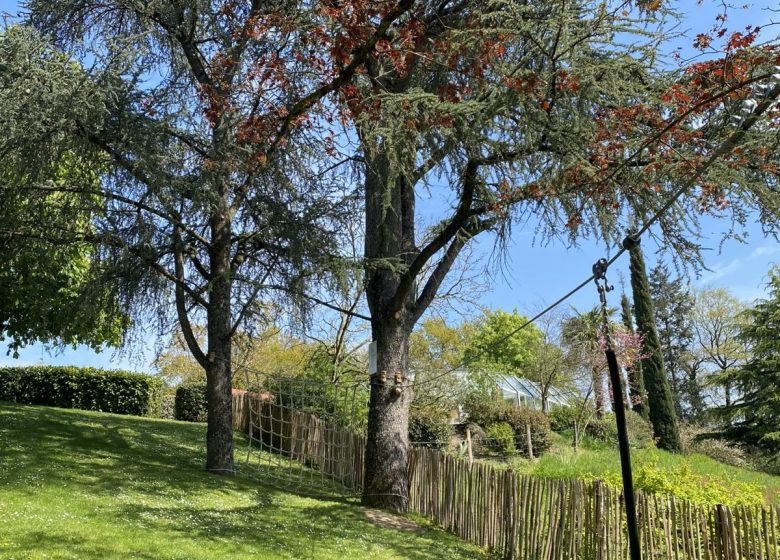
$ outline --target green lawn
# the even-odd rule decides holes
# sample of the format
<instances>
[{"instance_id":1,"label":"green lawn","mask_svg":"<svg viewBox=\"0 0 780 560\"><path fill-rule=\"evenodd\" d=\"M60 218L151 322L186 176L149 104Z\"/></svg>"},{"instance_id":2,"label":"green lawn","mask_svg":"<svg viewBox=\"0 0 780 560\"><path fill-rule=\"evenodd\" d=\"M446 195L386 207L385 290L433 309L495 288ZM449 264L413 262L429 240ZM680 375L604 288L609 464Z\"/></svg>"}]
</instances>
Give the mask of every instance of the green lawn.
<instances>
[{"instance_id":1,"label":"green lawn","mask_svg":"<svg viewBox=\"0 0 780 560\"><path fill-rule=\"evenodd\" d=\"M489 554L431 526L414 533L372 525L359 505L339 498L316 499L293 494L260 484L246 473L232 478L215 477L202 471L204 425L51 408L0 404L0 559L112 559L117 558L172 559L339 559L366 558L389 559L487 559ZM241 458L242 445L238 443L237 458Z\"/></svg>"},{"instance_id":2,"label":"green lawn","mask_svg":"<svg viewBox=\"0 0 780 560\"><path fill-rule=\"evenodd\" d=\"M780 504L780 477L724 464L701 454L680 455L654 449L632 449L632 462L636 488L648 492L667 493L698 502L721 503L728 505L748 503ZM586 441L576 454L570 446L571 439L555 434L554 445L550 451L534 462L518 458L511 459L508 464L518 472L535 476L554 478L576 478L588 480L602 479L618 488L622 485L619 453L616 447L598 442Z\"/></svg>"}]
</instances>

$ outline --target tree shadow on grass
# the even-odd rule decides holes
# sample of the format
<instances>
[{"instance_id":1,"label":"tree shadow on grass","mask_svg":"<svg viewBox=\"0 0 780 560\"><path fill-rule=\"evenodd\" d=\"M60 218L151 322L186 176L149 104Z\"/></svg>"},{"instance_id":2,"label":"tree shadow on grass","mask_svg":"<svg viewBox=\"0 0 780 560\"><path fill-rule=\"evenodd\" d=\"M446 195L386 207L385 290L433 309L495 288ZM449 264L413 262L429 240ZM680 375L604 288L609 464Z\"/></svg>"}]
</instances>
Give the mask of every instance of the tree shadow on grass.
<instances>
[{"instance_id":1,"label":"tree shadow on grass","mask_svg":"<svg viewBox=\"0 0 780 560\"><path fill-rule=\"evenodd\" d=\"M319 558L320 553L330 555L341 551L353 558L356 553L365 558L384 550L387 556L417 560L459 559L488 558L487 553L481 553L473 547L436 529L424 529L414 534L394 529L377 527L366 518L361 508L339 503L319 503L303 498L290 505L286 496L272 490L258 492L256 505L225 509L178 507L147 507L135 504L124 507L120 516L138 523L157 523L156 530L179 533L200 539L226 539L230 543L241 543L241 549L230 552L237 557L265 553L270 558Z\"/></svg>"},{"instance_id":2,"label":"tree shadow on grass","mask_svg":"<svg viewBox=\"0 0 780 560\"><path fill-rule=\"evenodd\" d=\"M212 488L231 488L233 479L218 479L202 469L204 426L155 421L150 419L113 415L98 415L82 411L12 405L1 405L0 420L4 439L13 442L0 457L0 486L17 486L23 491L30 473L42 475L46 484L59 485L63 483L87 485L92 492L116 493L118 489L141 490L150 482L163 479L171 490L183 492L194 490L205 483Z\"/></svg>"},{"instance_id":3,"label":"tree shadow on grass","mask_svg":"<svg viewBox=\"0 0 780 560\"><path fill-rule=\"evenodd\" d=\"M365 556L387 550L395 556L417 560L445 558L473 558L482 556L477 549L439 531L429 529L416 534L374 526L352 499L345 498L343 488L323 486L317 500L307 496L313 488L290 492L297 480L284 481L290 470L264 470L242 463L237 447L239 476L226 478L203 471L205 425L165 422L142 418L39 407L0 405L0 444L8 443L0 457L0 488L33 502L45 486L67 488L67 492L85 495L91 500L112 505L101 513L106 523L127 524L128 528L148 530L191 546L219 541L220 556L235 558L256 556L271 558L327 558ZM21 550L51 541L52 550L77 551L85 558L116 558L119 552L98 538L70 544L63 549L62 536L38 530L23 532ZM152 558L143 541L123 544L133 547L133 558ZM198 551L199 558L212 558L206 552ZM174 550L172 558L185 558Z\"/></svg>"}]
</instances>

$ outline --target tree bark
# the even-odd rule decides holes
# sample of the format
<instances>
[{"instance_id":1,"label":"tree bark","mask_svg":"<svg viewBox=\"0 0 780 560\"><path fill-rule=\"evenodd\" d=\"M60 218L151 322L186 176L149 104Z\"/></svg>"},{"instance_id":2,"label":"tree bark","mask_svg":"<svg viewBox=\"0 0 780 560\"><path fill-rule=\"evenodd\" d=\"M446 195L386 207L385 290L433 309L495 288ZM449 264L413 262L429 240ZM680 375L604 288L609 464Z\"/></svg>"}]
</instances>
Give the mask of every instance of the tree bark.
<instances>
[{"instance_id":1,"label":"tree bark","mask_svg":"<svg viewBox=\"0 0 780 560\"><path fill-rule=\"evenodd\" d=\"M409 338L416 318L413 298L414 286L403 290L400 279L404 268L417 256L414 241L414 192L412 187L401 178L390 179L390 167L387 158L380 154L368 164L365 181L366 211L365 257L370 260L366 272L366 296L372 319L372 335L377 344L377 368L381 375L372 377L365 468L365 482L362 499L364 505L402 512L408 510L408 462L409 458L408 417L412 394L407 378L407 369ZM386 380L382 384L382 371Z\"/></svg>"},{"instance_id":2,"label":"tree bark","mask_svg":"<svg viewBox=\"0 0 780 560\"><path fill-rule=\"evenodd\" d=\"M403 325L394 326L375 322L372 331L377 344L377 363L380 374L372 377L368 430L369 435L366 450L366 473L363 500L364 505L402 512L408 510L408 466L409 458L408 417L412 394L406 378L409 334Z\"/></svg>"},{"instance_id":3,"label":"tree bark","mask_svg":"<svg viewBox=\"0 0 780 560\"><path fill-rule=\"evenodd\" d=\"M605 410L605 405L604 382L602 373L597 368L593 368L592 372L592 376L594 388L594 396L596 417L600 419L604 416Z\"/></svg>"},{"instance_id":4,"label":"tree bark","mask_svg":"<svg viewBox=\"0 0 780 560\"><path fill-rule=\"evenodd\" d=\"M212 241L210 251L210 263L211 277L207 323L208 345L206 376L207 380L207 402L208 410L206 470L215 474L234 475L232 427L232 392L231 341L232 321L231 306L232 286L230 265L231 231L229 215L226 203L216 210L211 220Z\"/></svg>"}]
</instances>

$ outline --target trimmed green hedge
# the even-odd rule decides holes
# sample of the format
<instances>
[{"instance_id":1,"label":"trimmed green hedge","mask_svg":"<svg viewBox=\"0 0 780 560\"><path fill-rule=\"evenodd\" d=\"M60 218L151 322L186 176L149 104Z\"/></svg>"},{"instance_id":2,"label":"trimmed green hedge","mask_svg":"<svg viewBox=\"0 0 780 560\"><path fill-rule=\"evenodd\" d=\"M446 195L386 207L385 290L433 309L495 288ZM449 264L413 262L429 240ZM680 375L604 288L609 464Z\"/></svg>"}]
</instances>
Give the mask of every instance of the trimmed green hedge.
<instances>
[{"instance_id":1,"label":"trimmed green hedge","mask_svg":"<svg viewBox=\"0 0 780 560\"><path fill-rule=\"evenodd\" d=\"M195 422L205 422L207 419L207 400L206 383L199 382L181 384L177 388L175 397L174 416L176 420Z\"/></svg>"},{"instance_id":2,"label":"trimmed green hedge","mask_svg":"<svg viewBox=\"0 0 780 560\"><path fill-rule=\"evenodd\" d=\"M450 446L454 431L447 418L433 414L413 409L410 414L408 429L409 437L412 444L421 447L436 449L446 449Z\"/></svg>"},{"instance_id":3,"label":"trimmed green hedge","mask_svg":"<svg viewBox=\"0 0 780 560\"><path fill-rule=\"evenodd\" d=\"M19 403L43 405L142 416L159 416L164 386L163 380L146 375L124 371L64 366L34 366L22 367L0 368L0 399Z\"/></svg>"}]
</instances>

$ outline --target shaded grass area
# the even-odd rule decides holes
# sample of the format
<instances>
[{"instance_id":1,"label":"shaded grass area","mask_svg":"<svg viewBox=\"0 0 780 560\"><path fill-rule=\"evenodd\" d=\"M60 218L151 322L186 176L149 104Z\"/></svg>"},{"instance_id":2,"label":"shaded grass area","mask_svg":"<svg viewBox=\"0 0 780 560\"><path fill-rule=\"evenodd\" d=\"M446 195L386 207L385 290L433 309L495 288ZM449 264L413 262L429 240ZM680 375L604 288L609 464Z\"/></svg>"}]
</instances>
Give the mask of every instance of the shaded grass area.
<instances>
[{"instance_id":1,"label":"shaded grass area","mask_svg":"<svg viewBox=\"0 0 780 560\"><path fill-rule=\"evenodd\" d=\"M632 462L636 488L651 493L672 494L681 498L703 503L721 503L728 505L747 503L780 504L780 477L752 470L726 465L702 454L676 454L653 448L632 449ZM555 434L553 449L534 462L518 458L511 459L504 464L523 474L558 479L602 480L617 488L622 488L620 457L616 447L587 438L576 453L571 447L571 438Z\"/></svg>"},{"instance_id":2,"label":"shaded grass area","mask_svg":"<svg viewBox=\"0 0 780 560\"><path fill-rule=\"evenodd\" d=\"M430 526L412 534L371 524L358 504L334 495L323 498L306 497L261 484L246 467L237 477L223 478L203 472L205 425L52 408L0 404L0 559L95 559L118 558L155 559L341 559L361 558L425 560L490 558L486 552ZM237 441L237 459L242 457L241 443Z\"/></svg>"}]
</instances>

